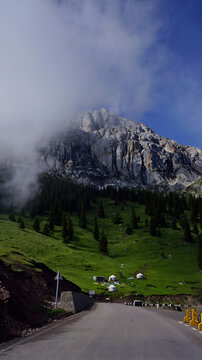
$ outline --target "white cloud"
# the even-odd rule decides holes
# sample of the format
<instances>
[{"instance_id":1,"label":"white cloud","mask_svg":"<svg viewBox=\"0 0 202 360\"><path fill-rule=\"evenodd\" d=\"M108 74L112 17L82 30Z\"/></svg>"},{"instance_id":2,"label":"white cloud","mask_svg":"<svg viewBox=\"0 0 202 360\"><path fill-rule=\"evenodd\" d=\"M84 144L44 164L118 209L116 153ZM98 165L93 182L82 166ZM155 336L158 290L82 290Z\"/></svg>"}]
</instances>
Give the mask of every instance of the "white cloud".
<instances>
[{"instance_id":1,"label":"white cloud","mask_svg":"<svg viewBox=\"0 0 202 360\"><path fill-rule=\"evenodd\" d=\"M105 106L117 111L133 111L138 116L148 109L151 103L151 93L152 87L155 82L155 72L159 64L158 52L148 62L148 57L158 38L159 22L156 12L158 8L158 1L144 1L134 0L118 1L70 0L57 2L52 0L0 0L0 47L1 51L0 64L0 150L1 158L9 157L13 158L25 156L29 162L36 158L35 148L48 137L66 121L80 111L101 106Z\"/></svg>"}]
</instances>

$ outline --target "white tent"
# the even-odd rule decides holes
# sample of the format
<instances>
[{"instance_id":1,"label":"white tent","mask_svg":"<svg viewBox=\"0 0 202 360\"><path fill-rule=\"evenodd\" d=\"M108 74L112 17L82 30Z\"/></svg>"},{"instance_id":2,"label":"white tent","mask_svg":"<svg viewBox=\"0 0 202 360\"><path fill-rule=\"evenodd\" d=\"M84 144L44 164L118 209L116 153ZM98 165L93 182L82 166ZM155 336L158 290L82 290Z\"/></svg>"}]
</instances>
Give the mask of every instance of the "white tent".
<instances>
[{"instance_id":1,"label":"white tent","mask_svg":"<svg viewBox=\"0 0 202 360\"><path fill-rule=\"evenodd\" d=\"M111 275L109 278L109 281L116 281L117 279L115 275Z\"/></svg>"},{"instance_id":2,"label":"white tent","mask_svg":"<svg viewBox=\"0 0 202 360\"><path fill-rule=\"evenodd\" d=\"M117 286L111 285L108 287L108 291L115 292L117 290L116 287Z\"/></svg>"},{"instance_id":3,"label":"white tent","mask_svg":"<svg viewBox=\"0 0 202 360\"><path fill-rule=\"evenodd\" d=\"M144 277L145 276L141 273L138 273L136 276L137 279L143 279Z\"/></svg>"}]
</instances>

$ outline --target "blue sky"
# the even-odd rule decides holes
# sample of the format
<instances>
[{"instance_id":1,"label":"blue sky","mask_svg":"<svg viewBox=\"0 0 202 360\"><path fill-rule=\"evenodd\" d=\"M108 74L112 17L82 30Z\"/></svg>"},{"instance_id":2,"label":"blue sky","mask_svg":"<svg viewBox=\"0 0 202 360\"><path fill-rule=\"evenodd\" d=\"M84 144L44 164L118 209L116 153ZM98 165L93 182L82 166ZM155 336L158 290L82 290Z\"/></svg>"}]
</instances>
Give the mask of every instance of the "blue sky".
<instances>
[{"instance_id":1,"label":"blue sky","mask_svg":"<svg viewBox=\"0 0 202 360\"><path fill-rule=\"evenodd\" d=\"M158 42L165 50L167 57L164 65L160 69L160 73L162 77L155 89L157 98L154 102L154 107L143 114L143 121L154 130L163 136L174 139L180 143L198 147L202 146L202 0L166 0L160 2L159 17L162 21ZM133 112L122 112L127 116L133 117ZM179 109L179 101L182 108Z\"/></svg>"},{"instance_id":2,"label":"blue sky","mask_svg":"<svg viewBox=\"0 0 202 360\"><path fill-rule=\"evenodd\" d=\"M94 109L103 106L116 113L145 123L162 136L169 137L184 145L201 147L202 129L202 70L202 0L46 0L0 0L0 44L1 54L0 63L1 77L0 100L0 153L13 155L17 154L31 156L38 143L42 141L83 110Z\"/></svg>"}]
</instances>

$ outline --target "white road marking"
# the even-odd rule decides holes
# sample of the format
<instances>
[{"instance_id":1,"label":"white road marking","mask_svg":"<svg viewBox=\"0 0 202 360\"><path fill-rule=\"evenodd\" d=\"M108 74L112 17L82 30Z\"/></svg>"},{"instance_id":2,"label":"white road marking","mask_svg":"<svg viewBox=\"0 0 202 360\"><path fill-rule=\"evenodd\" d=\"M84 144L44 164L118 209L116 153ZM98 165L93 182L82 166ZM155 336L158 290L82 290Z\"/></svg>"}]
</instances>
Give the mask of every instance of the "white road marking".
<instances>
[{"instance_id":1,"label":"white road marking","mask_svg":"<svg viewBox=\"0 0 202 360\"><path fill-rule=\"evenodd\" d=\"M202 331L199 331L199 330L195 328L190 326L190 325L183 323L185 322L179 321L177 322L181 324L182 324L190 328L191 328L196 331L202 335Z\"/></svg>"}]
</instances>

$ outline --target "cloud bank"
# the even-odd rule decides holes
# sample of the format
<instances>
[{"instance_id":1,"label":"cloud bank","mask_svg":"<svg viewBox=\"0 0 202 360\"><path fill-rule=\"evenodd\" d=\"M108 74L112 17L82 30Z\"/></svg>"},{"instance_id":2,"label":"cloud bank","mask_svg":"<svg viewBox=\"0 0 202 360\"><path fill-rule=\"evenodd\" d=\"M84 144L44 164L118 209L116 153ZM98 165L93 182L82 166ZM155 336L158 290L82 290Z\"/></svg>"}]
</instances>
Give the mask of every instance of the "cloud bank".
<instances>
[{"instance_id":1,"label":"cloud bank","mask_svg":"<svg viewBox=\"0 0 202 360\"><path fill-rule=\"evenodd\" d=\"M0 79L1 83L0 96L0 160L10 159L15 160L22 159L32 164L34 170L37 156L36 150L39 144L44 144L47 139L67 121L81 111L101 106L105 106L115 111L130 109L138 116L148 108L151 100L150 92L155 78L155 72L158 56L152 61L148 61L149 52L155 47L158 36L159 24L156 13L157 9L157 2L149 1L132 1L102 0L98 1L90 0L61 1L47 0L2 0L0 4L0 46L1 50L0 67ZM23 183L23 189L27 189L31 179L27 178ZM19 173L15 180L15 184L21 185L21 177ZM38 171L33 170L31 174L32 181L38 175Z\"/></svg>"},{"instance_id":2,"label":"cloud bank","mask_svg":"<svg viewBox=\"0 0 202 360\"><path fill-rule=\"evenodd\" d=\"M0 37L1 57L0 61L1 75L0 112L1 129L0 148L1 154L23 154L36 145L45 134L49 134L67 120L80 111L104 105L116 111L124 109L132 109L139 115L149 106L151 86L154 80L155 62L149 64L147 57L151 48L155 46L158 32L158 22L155 18L155 7L153 2L143 1L125 1L124 7L118 0L106 1L83 0L69 1L35 0L2 0L0 6Z\"/></svg>"}]
</instances>

